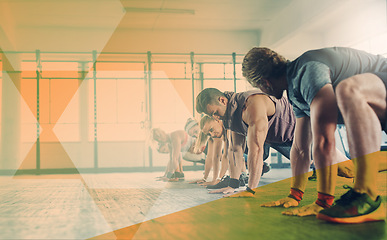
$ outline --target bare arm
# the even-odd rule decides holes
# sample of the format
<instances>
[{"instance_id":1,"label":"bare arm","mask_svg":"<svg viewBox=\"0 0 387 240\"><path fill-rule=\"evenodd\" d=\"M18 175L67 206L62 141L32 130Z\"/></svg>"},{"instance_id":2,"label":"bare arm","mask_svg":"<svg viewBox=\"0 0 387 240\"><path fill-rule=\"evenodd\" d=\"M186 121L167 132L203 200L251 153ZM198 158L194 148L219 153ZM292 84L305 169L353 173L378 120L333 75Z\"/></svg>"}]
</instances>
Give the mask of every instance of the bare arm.
<instances>
[{"instance_id":1,"label":"bare arm","mask_svg":"<svg viewBox=\"0 0 387 240\"><path fill-rule=\"evenodd\" d=\"M206 143L208 143L208 149L206 157L205 164L204 179L207 179L210 171L213 166L214 160L213 162L214 152L214 144L213 140L210 140Z\"/></svg>"},{"instance_id":2,"label":"bare arm","mask_svg":"<svg viewBox=\"0 0 387 240\"><path fill-rule=\"evenodd\" d=\"M247 123L249 127L247 131L247 145L249 149L248 158L249 179L248 186L251 189L257 187L261 176L263 164L264 142L265 142L268 129L268 117L274 114L275 110L275 106L271 99L264 95L256 95L251 97L247 100L245 105L245 109L242 115L243 121ZM249 190L237 194L230 197L252 197L255 195Z\"/></svg>"},{"instance_id":3,"label":"bare arm","mask_svg":"<svg viewBox=\"0 0 387 240\"><path fill-rule=\"evenodd\" d=\"M231 182L230 181L230 186L220 189L209 192L211 193L222 193L227 194L224 196L227 196L235 192L235 189L239 188L239 177L242 171L242 164L244 164L243 157L243 147L245 144L245 139L246 137L235 132L231 131L228 152L227 157L228 155L229 163L229 168L231 180L235 185L236 179L238 183L238 186L232 186Z\"/></svg>"},{"instance_id":4,"label":"bare arm","mask_svg":"<svg viewBox=\"0 0 387 240\"><path fill-rule=\"evenodd\" d=\"M250 122L249 125L247 137L247 145L249 150L248 157L249 181L248 186L251 188L257 188L261 176L263 163L263 154L264 150L263 146L266 138L268 127L268 123L267 116L263 115L262 117L257 118L254 122Z\"/></svg>"},{"instance_id":5,"label":"bare arm","mask_svg":"<svg viewBox=\"0 0 387 240\"><path fill-rule=\"evenodd\" d=\"M292 147L290 154L290 158L293 178L292 177L291 188L295 188L300 190L304 192L306 185L310 162L310 152L312 137L311 132L310 121L310 117L303 117L296 120L295 134ZM300 203L293 198L289 197L286 197L281 199L274 201L262 204L261 206L268 207L278 206L282 206L286 208L300 205L298 204ZM291 211L288 215L292 215Z\"/></svg>"},{"instance_id":6,"label":"bare arm","mask_svg":"<svg viewBox=\"0 0 387 240\"><path fill-rule=\"evenodd\" d=\"M274 105L268 97L263 95L258 95L246 103L246 108L242 116L244 121L248 124L247 141L247 145L249 150L248 157L249 179L248 188L256 188L260 180L261 175L262 171L264 147L263 146L266 139L268 128L268 111L272 112Z\"/></svg>"},{"instance_id":7,"label":"bare arm","mask_svg":"<svg viewBox=\"0 0 387 240\"><path fill-rule=\"evenodd\" d=\"M205 165L205 173L204 177L206 180L211 169L212 167L213 174L212 181L203 183L200 185L214 185L218 183L219 182L218 178L219 174L219 166L220 160L222 153L221 154L222 148L222 140L218 138L214 138L208 141L209 144L208 147L208 152L207 156L209 156L209 160L211 161L211 166L208 167ZM205 164L207 164L207 159L206 157L206 162Z\"/></svg>"},{"instance_id":8,"label":"bare arm","mask_svg":"<svg viewBox=\"0 0 387 240\"><path fill-rule=\"evenodd\" d=\"M337 156L335 145L335 141L334 132L336 128L337 120L337 108L336 99L331 85L328 84L321 88L312 101L310 108L310 118L312 134L313 150L313 158L315 162L318 182L317 183L317 192L332 195L334 194L337 170L336 158ZM297 209L283 212L283 214L290 215L306 216L311 215L315 215L324 208L315 203L313 203Z\"/></svg>"},{"instance_id":9,"label":"bare arm","mask_svg":"<svg viewBox=\"0 0 387 240\"><path fill-rule=\"evenodd\" d=\"M302 118L297 118L295 130L295 134L290 154L290 158L293 178L292 179L291 187L298 189L304 192L305 190L308 175L307 174L309 170L311 157L311 150L310 152L311 146L312 138L310 122L310 117L304 117Z\"/></svg>"},{"instance_id":10,"label":"bare arm","mask_svg":"<svg viewBox=\"0 0 387 240\"><path fill-rule=\"evenodd\" d=\"M231 134L227 130L223 138L223 151L221 163L221 168L220 172L219 177L223 177L226 173L229 167L228 150L229 146L228 145L229 140L228 140L230 136L229 135Z\"/></svg>"},{"instance_id":11,"label":"bare arm","mask_svg":"<svg viewBox=\"0 0 387 240\"><path fill-rule=\"evenodd\" d=\"M171 154L171 160L173 164L174 171L179 168L179 162L181 155L181 145L182 139L186 138L185 137L185 135L184 131L176 131L171 133L171 144L172 150L170 154Z\"/></svg>"},{"instance_id":12,"label":"bare arm","mask_svg":"<svg viewBox=\"0 0 387 240\"><path fill-rule=\"evenodd\" d=\"M215 182L219 177L219 170L220 162L222 155L222 139L216 138L217 139L213 139L213 150L214 148L213 156L213 178L212 182Z\"/></svg>"},{"instance_id":13,"label":"bare arm","mask_svg":"<svg viewBox=\"0 0 387 240\"><path fill-rule=\"evenodd\" d=\"M239 179L242 169L242 164L244 164L243 159L243 147L245 143L245 137L235 132L231 132L231 136L230 141L228 156L229 161L230 177L234 179Z\"/></svg>"}]
</instances>

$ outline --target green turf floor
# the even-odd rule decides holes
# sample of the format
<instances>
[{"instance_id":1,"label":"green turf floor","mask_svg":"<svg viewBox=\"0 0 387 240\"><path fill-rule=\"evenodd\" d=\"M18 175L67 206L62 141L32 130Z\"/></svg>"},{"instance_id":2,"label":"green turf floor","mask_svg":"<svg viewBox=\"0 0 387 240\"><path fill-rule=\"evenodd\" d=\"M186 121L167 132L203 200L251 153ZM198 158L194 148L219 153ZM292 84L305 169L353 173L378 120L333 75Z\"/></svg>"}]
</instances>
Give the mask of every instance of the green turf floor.
<instances>
[{"instance_id":1,"label":"green turf floor","mask_svg":"<svg viewBox=\"0 0 387 240\"><path fill-rule=\"evenodd\" d=\"M288 239L332 240L337 239L342 240L351 239L387 239L386 222L378 222L348 225L327 223L312 216L307 217L287 216L281 214L283 207L265 208L258 206L262 203L282 198L288 194L290 183L290 178L282 181L274 183L258 188L254 198L224 198L142 223L122 229L95 238L98 239L203 239ZM300 207L311 203L316 200L316 182L309 181ZM382 195L384 204L386 202L387 184L387 172L378 173L378 189ZM337 181L336 198L347 191L341 187L346 184L353 185L353 180L339 177Z\"/></svg>"}]
</instances>

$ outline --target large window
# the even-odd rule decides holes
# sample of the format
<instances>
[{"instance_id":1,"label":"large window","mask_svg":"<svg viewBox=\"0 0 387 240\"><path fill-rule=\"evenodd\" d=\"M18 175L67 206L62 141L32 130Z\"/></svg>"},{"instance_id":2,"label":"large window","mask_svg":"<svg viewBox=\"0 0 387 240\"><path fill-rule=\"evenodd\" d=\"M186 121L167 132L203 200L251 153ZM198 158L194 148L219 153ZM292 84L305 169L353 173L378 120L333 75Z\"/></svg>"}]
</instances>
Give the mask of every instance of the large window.
<instances>
[{"instance_id":1,"label":"large window","mask_svg":"<svg viewBox=\"0 0 387 240\"><path fill-rule=\"evenodd\" d=\"M96 104L98 141L145 141L145 131L143 125L146 112L145 108L146 101L145 97L144 68L144 64L140 63L112 63L98 62L96 76ZM90 125L89 138L91 142L94 138L94 108L89 107L89 127ZM94 83L92 74L88 74L90 78L88 86L89 92L89 105L94 105Z\"/></svg>"},{"instance_id":2,"label":"large window","mask_svg":"<svg viewBox=\"0 0 387 240\"><path fill-rule=\"evenodd\" d=\"M39 161L41 168L124 167L132 167L165 166L169 156L154 152L148 156L147 140L150 126L159 127L169 133L176 130L183 130L186 120L195 116L198 121L200 117L194 110L195 97L202 88L214 87L224 91L245 91L248 84L241 75L240 54L234 62L231 54L212 55L178 54L164 54L96 53L60 53L34 52L20 55L21 79L20 97L21 141L29 147L28 163L23 168L34 168ZM0 71L0 93L2 90L6 73ZM39 132L40 144L35 144ZM40 150L40 155L35 153L35 148ZM185 161L183 165L193 165ZM93 58L98 61L93 65ZM39 120L39 131L36 127ZM147 159L151 155L154 159Z\"/></svg>"},{"instance_id":3,"label":"large window","mask_svg":"<svg viewBox=\"0 0 387 240\"><path fill-rule=\"evenodd\" d=\"M169 133L178 130L183 130L185 122L188 118L193 116L193 99L191 65L188 58L185 57L177 59L174 62L161 56L155 56L152 66L151 99L151 108L152 126L155 128L160 128ZM156 151L153 151L153 166L165 166L169 159L168 154L161 154ZM183 165L192 165L184 161Z\"/></svg>"}]
</instances>

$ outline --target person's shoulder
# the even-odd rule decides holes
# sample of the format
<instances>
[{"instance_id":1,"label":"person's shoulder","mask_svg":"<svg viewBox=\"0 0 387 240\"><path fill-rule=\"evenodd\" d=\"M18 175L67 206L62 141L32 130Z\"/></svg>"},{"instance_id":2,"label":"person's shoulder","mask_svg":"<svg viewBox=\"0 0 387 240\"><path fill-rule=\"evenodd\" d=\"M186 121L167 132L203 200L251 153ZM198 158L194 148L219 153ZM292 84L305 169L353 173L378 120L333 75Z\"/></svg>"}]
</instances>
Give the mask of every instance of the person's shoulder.
<instances>
[{"instance_id":1,"label":"person's shoulder","mask_svg":"<svg viewBox=\"0 0 387 240\"><path fill-rule=\"evenodd\" d=\"M246 103L261 104L268 105L272 104L273 101L271 96L268 95L263 93L259 93L261 94L256 94L252 95L247 98Z\"/></svg>"},{"instance_id":2,"label":"person's shoulder","mask_svg":"<svg viewBox=\"0 0 387 240\"><path fill-rule=\"evenodd\" d=\"M264 94L255 94L257 95L253 95L248 98L245 105L245 110L248 110L246 111L252 113L255 112L264 112L271 109L275 109L275 106L271 96Z\"/></svg>"},{"instance_id":3,"label":"person's shoulder","mask_svg":"<svg viewBox=\"0 0 387 240\"><path fill-rule=\"evenodd\" d=\"M242 94L248 96L258 94L263 94L263 93L259 88L256 88L252 89L242 92L236 94Z\"/></svg>"}]
</instances>

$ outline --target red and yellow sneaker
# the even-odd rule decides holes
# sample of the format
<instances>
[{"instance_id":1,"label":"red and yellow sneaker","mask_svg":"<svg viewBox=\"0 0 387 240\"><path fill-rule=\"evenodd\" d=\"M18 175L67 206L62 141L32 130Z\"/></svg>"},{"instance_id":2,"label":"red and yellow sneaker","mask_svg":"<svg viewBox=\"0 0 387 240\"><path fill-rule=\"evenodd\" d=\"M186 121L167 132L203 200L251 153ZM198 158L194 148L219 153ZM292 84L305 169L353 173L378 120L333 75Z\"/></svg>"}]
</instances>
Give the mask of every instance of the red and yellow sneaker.
<instances>
[{"instance_id":1,"label":"red and yellow sneaker","mask_svg":"<svg viewBox=\"0 0 387 240\"><path fill-rule=\"evenodd\" d=\"M334 205L330 208L322 210L317 214L317 218L331 222L340 223L359 223L375 221L384 221L386 217L386 213L379 195L374 202L367 193L359 193L349 187L345 187L351 189L342 196L339 200L335 201Z\"/></svg>"}]
</instances>

